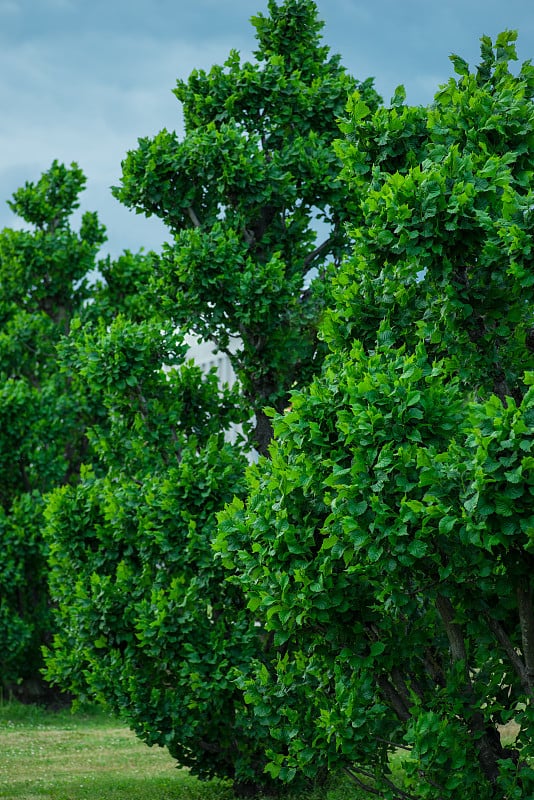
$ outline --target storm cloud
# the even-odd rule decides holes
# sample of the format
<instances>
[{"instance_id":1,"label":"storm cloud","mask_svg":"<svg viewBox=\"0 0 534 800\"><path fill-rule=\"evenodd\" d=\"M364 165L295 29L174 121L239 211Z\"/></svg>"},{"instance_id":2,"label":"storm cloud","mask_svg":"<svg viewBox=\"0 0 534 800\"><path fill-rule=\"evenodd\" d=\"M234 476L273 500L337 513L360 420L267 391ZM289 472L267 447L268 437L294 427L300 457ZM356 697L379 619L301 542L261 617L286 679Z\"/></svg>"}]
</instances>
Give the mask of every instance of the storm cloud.
<instances>
[{"instance_id":1,"label":"storm cloud","mask_svg":"<svg viewBox=\"0 0 534 800\"><path fill-rule=\"evenodd\" d=\"M119 181L122 159L139 137L152 135L163 128L182 132L181 106L172 93L177 78L187 78L192 69L223 62L233 47L250 59L256 43L249 16L267 9L267 0L92 0L0 0L0 227L18 225L5 202L24 181L37 179L55 158L65 163L78 162L89 181L82 200L83 208L97 210L109 233L108 251L115 255L124 249L159 248L166 234L162 224L133 215L112 198L109 188ZM318 0L319 13L325 24L324 39L333 52L340 53L346 68L360 80L373 75L378 90L388 101L399 82L406 86L408 103L429 103L438 86L453 73L448 55L455 51L474 66L478 60L480 35L493 36L505 29L519 30L518 52L520 62L534 56L534 17L529 0L452 0L443 3L432 0L365 0Z\"/></svg>"}]
</instances>

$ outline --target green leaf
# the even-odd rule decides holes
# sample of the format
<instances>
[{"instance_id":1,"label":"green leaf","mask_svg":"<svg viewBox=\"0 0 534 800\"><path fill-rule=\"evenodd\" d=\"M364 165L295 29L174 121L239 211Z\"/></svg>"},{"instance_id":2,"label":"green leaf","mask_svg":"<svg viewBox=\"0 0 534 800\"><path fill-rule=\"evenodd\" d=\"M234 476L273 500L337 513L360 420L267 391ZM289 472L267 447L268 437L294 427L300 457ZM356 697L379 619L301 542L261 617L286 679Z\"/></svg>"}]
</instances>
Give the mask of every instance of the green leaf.
<instances>
[{"instance_id":1,"label":"green leaf","mask_svg":"<svg viewBox=\"0 0 534 800\"><path fill-rule=\"evenodd\" d=\"M416 558L423 558L427 554L428 550L428 546L424 541L418 540L414 540L408 544L408 552Z\"/></svg>"},{"instance_id":2,"label":"green leaf","mask_svg":"<svg viewBox=\"0 0 534 800\"><path fill-rule=\"evenodd\" d=\"M454 527L456 522L456 518L448 515L446 515L440 519L439 524L439 530L440 534L446 535L452 531Z\"/></svg>"},{"instance_id":3,"label":"green leaf","mask_svg":"<svg viewBox=\"0 0 534 800\"><path fill-rule=\"evenodd\" d=\"M452 54L449 57L453 64L454 70L458 75L464 76L469 74L469 65L464 59L457 55Z\"/></svg>"},{"instance_id":4,"label":"green leaf","mask_svg":"<svg viewBox=\"0 0 534 800\"><path fill-rule=\"evenodd\" d=\"M383 642L375 642L371 645L370 652L371 657L375 658L380 655L385 651L386 647Z\"/></svg>"},{"instance_id":5,"label":"green leaf","mask_svg":"<svg viewBox=\"0 0 534 800\"><path fill-rule=\"evenodd\" d=\"M476 509L479 499L479 495L476 491L471 497L464 501L464 507L468 513L472 513Z\"/></svg>"}]
</instances>

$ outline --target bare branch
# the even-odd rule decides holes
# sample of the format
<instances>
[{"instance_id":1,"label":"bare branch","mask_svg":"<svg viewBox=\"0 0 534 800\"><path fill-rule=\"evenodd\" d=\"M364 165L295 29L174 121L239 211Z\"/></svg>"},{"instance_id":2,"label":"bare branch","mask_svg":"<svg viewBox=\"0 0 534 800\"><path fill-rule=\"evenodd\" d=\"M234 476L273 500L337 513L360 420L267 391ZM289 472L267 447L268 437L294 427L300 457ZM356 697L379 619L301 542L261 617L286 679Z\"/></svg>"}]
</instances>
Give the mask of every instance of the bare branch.
<instances>
[{"instance_id":1,"label":"bare branch","mask_svg":"<svg viewBox=\"0 0 534 800\"><path fill-rule=\"evenodd\" d=\"M410 692L402 674L398 667L394 667L391 672L391 676L393 680L394 684L406 707L409 708L412 703L411 700Z\"/></svg>"},{"instance_id":2,"label":"bare branch","mask_svg":"<svg viewBox=\"0 0 534 800\"><path fill-rule=\"evenodd\" d=\"M331 245L332 241L332 237L328 237L328 238L320 244L317 248L307 255L305 259L304 259L302 272L305 273L309 270L310 266L316 258L320 255Z\"/></svg>"},{"instance_id":3,"label":"bare branch","mask_svg":"<svg viewBox=\"0 0 534 800\"><path fill-rule=\"evenodd\" d=\"M430 649L428 647L423 656L423 664L427 673L437 685L443 687L446 682L442 667Z\"/></svg>"},{"instance_id":4,"label":"bare branch","mask_svg":"<svg viewBox=\"0 0 534 800\"><path fill-rule=\"evenodd\" d=\"M380 791L366 784L357 777L352 771L345 767L343 770L354 783L360 788L369 793L379 797L384 795Z\"/></svg>"},{"instance_id":5,"label":"bare branch","mask_svg":"<svg viewBox=\"0 0 534 800\"><path fill-rule=\"evenodd\" d=\"M380 737L375 737L377 741L381 742L396 749L402 749L410 752L413 750L413 746L391 741L387 739Z\"/></svg>"},{"instance_id":6,"label":"bare branch","mask_svg":"<svg viewBox=\"0 0 534 800\"><path fill-rule=\"evenodd\" d=\"M534 686L534 616L532 598L532 591L529 576L523 574L519 579L516 590L521 631L522 638L523 652L525 664L525 675L527 682L529 694L532 694Z\"/></svg>"},{"instance_id":7,"label":"bare branch","mask_svg":"<svg viewBox=\"0 0 534 800\"><path fill-rule=\"evenodd\" d=\"M359 787L370 793L379 797L385 797L381 789L377 789L365 783L351 770L344 766L343 770ZM380 780L384 784L401 800L416 800L415 796L404 791L383 775L381 775ZM376 777L372 773L358 767L356 772L361 775L372 780Z\"/></svg>"},{"instance_id":8,"label":"bare branch","mask_svg":"<svg viewBox=\"0 0 534 800\"><path fill-rule=\"evenodd\" d=\"M399 692L388 679L385 675L379 675L374 677L384 698L390 705L401 721L406 721L410 719L410 713L403 698Z\"/></svg>"},{"instance_id":9,"label":"bare branch","mask_svg":"<svg viewBox=\"0 0 534 800\"><path fill-rule=\"evenodd\" d=\"M436 607L443 621L449 642L453 662L463 662L466 687L466 695L469 711L466 720L478 751L478 756L481 767L491 784L495 784L499 773L498 759L502 757L502 749L499 736L495 729L488 728L482 712L476 705L476 700L467 662L467 655L464 638L460 627L454 620L455 616L454 609L448 597L440 595L436 598Z\"/></svg>"},{"instance_id":10,"label":"bare branch","mask_svg":"<svg viewBox=\"0 0 534 800\"><path fill-rule=\"evenodd\" d=\"M466 676L467 674L467 655L463 635L460 626L454 622L455 613L449 598L439 594L436 599L436 607L444 624L449 642L452 658L454 662L463 661L466 666Z\"/></svg>"},{"instance_id":11,"label":"bare branch","mask_svg":"<svg viewBox=\"0 0 534 800\"><path fill-rule=\"evenodd\" d=\"M136 384L135 389L140 402L140 409L139 409L141 416L146 424L148 429L150 430L149 419L149 414L148 405L146 400L139 385L140 384Z\"/></svg>"},{"instance_id":12,"label":"bare branch","mask_svg":"<svg viewBox=\"0 0 534 800\"><path fill-rule=\"evenodd\" d=\"M200 228L201 224L193 208L191 206L187 208L187 212L195 228Z\"/></svg>"},{"instance_id":13,"label":"bare branch","mask_svg":"<svg viewBox=\"0 0 534 800\"><path fill-rule=\"evenodd\" d=\"M532 691L525 666L504 629L499 622L486 613L485 617L488 627L494 635L505 651L525 690L528 694Z\"/></svg>"},{"instance_id":14,"label":"bare branch","mask_svg":"<svg viewBox=\"0 0 534 800\"><path fill-rule=\"evenodd\" d=\"M173 442L175 446L175 453L178 464L180 464L182 460L182 450L180 446L175 428L171 426L171 435Z\"/></svg>"}]
</instances>

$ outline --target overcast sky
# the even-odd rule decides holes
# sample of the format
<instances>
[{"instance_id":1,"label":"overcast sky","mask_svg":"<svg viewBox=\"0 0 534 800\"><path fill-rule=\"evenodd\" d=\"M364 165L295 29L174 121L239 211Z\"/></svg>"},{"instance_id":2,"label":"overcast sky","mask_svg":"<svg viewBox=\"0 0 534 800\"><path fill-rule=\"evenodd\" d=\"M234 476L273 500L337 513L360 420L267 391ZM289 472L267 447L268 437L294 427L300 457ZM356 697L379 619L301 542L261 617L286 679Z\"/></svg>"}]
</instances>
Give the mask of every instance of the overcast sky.
<instances>
[{"instance_id":1,"label":"overcast sky","mask_svg":"<svg viewBox=\"0 0 534 800\"><path fill-rule=\"evenodd\" d=\"M88 186L82 197L82 209L97 210L109 233L108 251L115 255L125 249L158 249L166 234L162 224L131 213L111 197L109 187L119 181L121 160L139 137L153 135L163 128L181 130L180 105L172 93L177 78L186 78L194 67L209 69L214 63L223 63L232 47L249 60L255 45L250 16L267 8L267 0L0 0L0 228L18 224L5 202L27 180L36 180L55 158L67 164L76 161L88 177ZM530 0L317 0L319 14L325 23L324 39L332 51L341 54L343 63L359 80L373 75L378 90L388 101L399 82L406 86L408 103L429 103L438 87L453 73L448 54L457 53L474 65L478 63L480 35L494 36L505 28L519 30L518 61L534 58L534 3Z\"/></svg>"}]
</instances>

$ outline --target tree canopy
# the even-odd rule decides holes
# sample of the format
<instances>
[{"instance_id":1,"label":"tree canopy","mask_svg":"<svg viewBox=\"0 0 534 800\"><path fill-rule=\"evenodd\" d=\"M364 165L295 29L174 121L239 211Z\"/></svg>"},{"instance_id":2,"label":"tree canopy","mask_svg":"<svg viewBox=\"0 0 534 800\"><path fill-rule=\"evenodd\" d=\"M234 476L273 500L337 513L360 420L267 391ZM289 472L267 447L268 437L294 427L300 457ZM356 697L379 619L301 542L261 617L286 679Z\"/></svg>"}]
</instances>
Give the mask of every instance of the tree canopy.
<instances>
[{"instance_id":1,"label":"tree canopy","mask_svg":"<svg viewBox=\"0 0 534 800\"><path fill-rule=\"evenodd\" d=\"M7 691L26 679L38 680L42 659L40 649L50 632L49 596L47 588L47 568L42 536L44 495L54 487L72 481L86 452L82 402L72 391L69 377L58 370L55 346L68 331L74 314L84 316L84 304L89 295L87 276L94 268L98 248L105 240L105 233L94 212L83 213L79 232L70 227L70 217L78 205L78 197L85 184L85 177L76 164L66 167L55 162L36 183L29 182L15 193L9 205L28 227L18 230L4 229L0 234L0 537L3 555L0 567L0 685Z\"/></svg>"},{"instance_id":2,"label":"tree canopy","mask_svg":"<svg viewBox=\"0 0 534 800\"><path fill-rule=\"evenodd\" d=\"M316 337L317 322L328 292L327 272L332 264L337 265L349 245L344 223L357 212L344 183L339 180L340 162L332 148L348 92L358 87L372 109L380 101L369 80L361 84L346 74L338 56L331 56L319 37L322 26L314 3L308 0L287 0L279 5L270 0L269 15L252 17L257 35L256 63L243 62L234 50L223 66L215 66L208 72L196 69L186 81L179 81L174 93L183 104L186 134L181 141L176 133L163 130L156 137L143 139L124 161L122 183L114 192L121 202L141 213L158 215L174 235L174 241L154 263L159 291L169 320L212 342L229 357L257 421L252 444L265 453L273 431L262 410L266 404L283 410L291 386L305 385L320 365L322 352ZM317 220L321 220L321 238L317 243Z\"/></svg>"},{"instance_id":3,"label":"tree canopy","mask_svg":"<svg viewBox=\"0 0 534 800\"><path fill-rule=\"evenodd\" d=\"M348 92L358 88L372 109L379 101L370 81L361 84L350 77L322 43L314 2L288 0L253 19L259 37L255 63L243 62L234 51L223 67L195 72L175 90L183 104L186 128L183 139L165 130L127 155L116 197L140 213L158 214L174 234L174 242L150 257L151 274L131 275L130 299L139 292L146 304L144 319L138 302L115 318L101 296L96 307L106 309L101 322L76 327L59 349L60 368L75 376L81 390L102 413L86 432L92 450L76 486L59 488L48 503L46 532L58 629L47 657L48 677L82 697L96 697L121 714L145 741L167 747L174 758L200 776L232 777L239 793L274 786L265 769L268 732L257 724L235 679L271 645L212 550L219 511L244 489L243 476L253 448L265 453L273 431L263 408L268 403L283 410L292 386L303 386L320 367L324 349L317 341L317 327L329 293L330 278L350 244L345 226L353 202L339 175L342 164L332 147ZM202 376L198 368L187 363L181 335L186 332L201 335L229 355L239 380L232 392L219 388L214 375ZM238 422L245 433L231 444L225 434ZM323 238L317 243L316 218L323 219Z\"/></svg>"},{"instance_id":4,"label":"tree canopy","mask_svg":"<svg viewBox=\"0 0 534 800\"><path fill-rule=\"evenodd\" d=\"M194 72L174 90L184 109L185 135L162 131L126 155L116 197L138 213L159 215L174 237L160 252L96 260L106 234L94 213L84 213L77 233L69 223L86 180L78 167L58 164L15 194L11 205L30 229L0 232L0 538L5 556L0 567L0 666L5 687L38 674L44 643L47 679L83 700L97 700L121 716L145 742L162 746L197 776L233 778L237 795L291 790L342 769L366 794L390 800L519 800L534 793L532 704L534 656L532 468L534 419L533 218L534 69L529 62L514 70L516 33L481 38L481 61L475 69L453 54L454 77L439 88L430 106L408 106L401 86L385 108L369 80L356 81L324 44L313 0L268 0L268 14L252 17L258 42L253 63L232 52L224 65ZM184 335L195 333L229 356L237 376L235 387L224 386L189 360Z\"/></svg>"},{"instance_id":5,"label":"tree canopy","mask_svg":"<svg viewBox=\"0 0 534 800\"><path fill-rule=\"evenodd\" d=\"M480 66L473 72L460 57L452 56L457 76L440 88L429 108L407 107L399 89L390 107L373 111L357 93L350 99L337 150L344 163L343 177L361 200L361 215L351 232L355 248L334 280L333 302L320 331L330 350L321 373L308 388L293 393L290 410L274 417L275 442L267 459L249 469L247 502L237 498L221 517L218 547L250 607L271 634L276 648L269 664L262 662L241 682L259 720L272 731L269 772L286 780L301 770L311 775L323 767L345 769L369 794L386 798L520 798L532 794L532 713L534 618L532 599L533 391L533 110L534 70L528 62L512 73L515 34L502 33L494 44L483 36ZM506 741L506 722L520 726L513 745ZM403 780L393 773L391 755L402 762Z\"/></svg>"}]
</instances>

